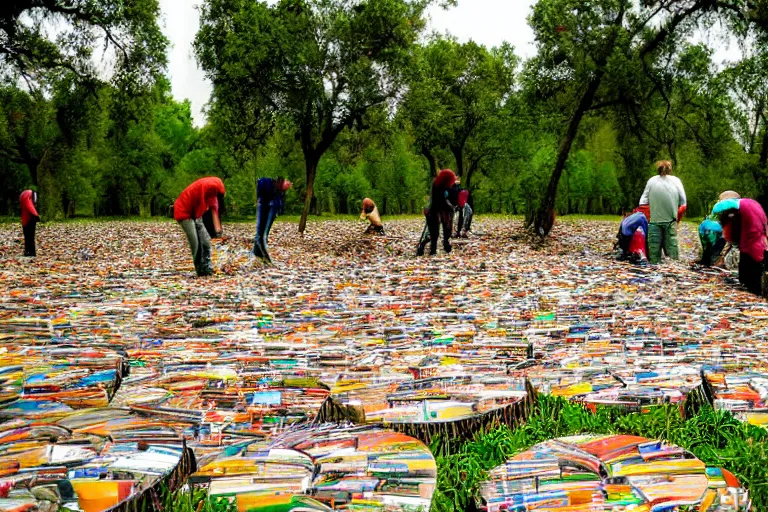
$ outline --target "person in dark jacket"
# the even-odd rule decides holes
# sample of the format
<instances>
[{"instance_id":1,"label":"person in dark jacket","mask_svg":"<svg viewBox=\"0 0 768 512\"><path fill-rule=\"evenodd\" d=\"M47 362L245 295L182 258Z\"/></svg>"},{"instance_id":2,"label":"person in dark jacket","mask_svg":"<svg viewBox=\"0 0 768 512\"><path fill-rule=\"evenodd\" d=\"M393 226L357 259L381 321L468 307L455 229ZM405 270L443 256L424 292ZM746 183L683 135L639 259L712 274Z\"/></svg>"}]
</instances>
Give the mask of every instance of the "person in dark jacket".
<instances>
[{"instance_id":1,"label":"person in dark jacket","mask_svg":"<svg viewBox=\"0 0 768 512\"><path fill-rule=\"evenodd\" d=\"M26 190L20 195L21 221L25 245L24 252L24 256L29 257L36 257L35 235L36 225L40 219L36 207L38 200L38 196L37 192L30 190Z\"/></svg>"},{"instance_id":2,"label":"person in dark jacket","mask_svg":"<svg viewBox=\"0 0 768 512\"><path fill-rule=\"evenodd\" d=\"M454 203L450 203L449 197L457 179L455 174L450 169L443 169L433 181L429 208L425 211L428 235L423 234L417 249L417 255L423 255L428 241L430 245L430 255L435 255L437 251L437 246L441 223L443 231L443 247L446 253L450 253L452 249L450 242L453 214L455 208Z\"/></svg>"},{"instance_id":3,"label":"person in dark jacket","mask_svg":"<svg viewBox=\"0 0 768 512\"><path fill-rule=\"evenodd\" d=\"M195 181L184 190L177 199L173 208L175 220L180 224L187 237L193 257L196 271L198 276L208 276L214 274L211 262L211 238L221 237L222 229L219 216L222 209L225 192L225 188L221 179L214 177L207 177ZM209 210L211 212L210 227L206 228L203 218Z\"/></svg>"},{"instance_id":4,"label":"person in dark jacket","mask_svg":"<svg viewBox=\"0 0 768 512\"><path fill-rule=\"evenodd\" d=\"M253 254L257 257L268 263L272 263L267 247L267 243L270 231L276 217L284 211L284 199L286 191L292 187L291 182L281 177L276 179L268 178L262 178L257 181L257 207L256 234L254 240Z\"/></svg>"}]
</instances>

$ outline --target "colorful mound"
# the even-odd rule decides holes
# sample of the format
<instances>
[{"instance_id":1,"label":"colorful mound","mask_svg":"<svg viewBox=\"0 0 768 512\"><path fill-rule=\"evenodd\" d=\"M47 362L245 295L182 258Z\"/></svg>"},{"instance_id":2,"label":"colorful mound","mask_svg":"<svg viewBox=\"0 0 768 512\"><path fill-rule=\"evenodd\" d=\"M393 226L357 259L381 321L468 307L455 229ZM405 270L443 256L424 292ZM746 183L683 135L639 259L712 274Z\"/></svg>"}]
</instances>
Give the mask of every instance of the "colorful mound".
<instances>
[{"instance_id":1,"label":"colorful mound","mask_svg":"<svg viewBox=\"0 0 768 512\"><path fill-rule=\"evenodd\" d=\"M481 508L488 512L503 510L521 512L533 510L540 511L585 512L612 511L656 512L680 510L684 508L701 512L736 512L749 510L748 494L731 473L719 468L707 468L704 463L680 448L644 438L632 436L584 436L556 439L537 445L493 470L482 489L483 504Z\"/></svg>"}]
</instances>

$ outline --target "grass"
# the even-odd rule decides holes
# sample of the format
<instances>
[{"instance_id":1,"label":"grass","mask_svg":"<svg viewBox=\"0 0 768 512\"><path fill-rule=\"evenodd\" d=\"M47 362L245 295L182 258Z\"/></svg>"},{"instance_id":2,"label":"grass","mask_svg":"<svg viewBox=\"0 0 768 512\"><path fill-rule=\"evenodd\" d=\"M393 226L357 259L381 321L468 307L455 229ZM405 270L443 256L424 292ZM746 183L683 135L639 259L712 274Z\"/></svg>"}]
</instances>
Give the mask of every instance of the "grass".
<instances>
[{"instance_id":1,"label":"grass","mask_svg":"<svg viewBox=\"0 0 768 512\"><path fill-rule=\"evenodd\" d=\"M768 510L768 431L739 421L726 411L717 411L708 406L701 409L697 415L688 419L682 417L679 408L672 406L657 407L646 413L626 413L618 408L600 407L594 415L581 405L558 398L540 395L537 406L526 424L515 430L503 427L476 436L474 440L456 448L454 453L435 453L438 469L438 484L433 500L432 512L455 512L473 509L482 483L488 472L514 455L548 439L585 433L606 434L628 434L667 441L688 450L709 466L722 467L732 472L748 490L752 499L754 510Z\"/></svg>"}]
</instances>

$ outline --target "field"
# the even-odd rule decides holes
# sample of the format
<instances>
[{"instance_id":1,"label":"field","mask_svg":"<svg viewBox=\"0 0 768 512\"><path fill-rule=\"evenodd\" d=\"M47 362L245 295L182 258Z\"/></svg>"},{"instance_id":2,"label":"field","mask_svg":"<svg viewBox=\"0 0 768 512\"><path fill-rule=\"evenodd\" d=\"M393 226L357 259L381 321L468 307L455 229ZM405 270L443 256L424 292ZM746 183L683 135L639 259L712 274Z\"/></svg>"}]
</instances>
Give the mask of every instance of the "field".
<instances>
[{"instance_id":1,"label":"field","mask_svg":"<svg viewBox=\"0 0 768 512\"><path fill-rule=\"evenodd\" d=\"M199 389L244 387L242 375L218 373L220 366L242 373L266 360L255 352L265 338L281 348L280 358L299 361L302 370L291 369L291 377L324 383L334 396L365 406L368 394L346 388L353 375L384 379L403 374L406 368L432 368L440 375L479 377L497 364L500 378L531 381L542 394L524 427L494 426L469 433L466 441L429 438L437 464L436 510L465 510L472 507L487 472L520 450L547 439L584 432L625 433L668 440L695 453L705 464L729 468L750 491L757 506L768 506L764 430L705 405L683 419L682 402L671 392L693 390L699 370L705 367L715 376L728 371L760 371L764 362L760 342L768 312L762 302L737 289L733 277L688 268L698 249L694 223L681 227L683 262L666 262L657 268L635 268L610 258L618 221L565 218L543 244L524 234L520 220L488 216L475 221L475 236L455 242L452 254L415 258L415 245L423 226L420 219L400 219L386 223L387 237L363 237L364 223L336 219L310 223L303 237L292 222L275 223L270 241L273 266L265 266L249 255L253 225L245 223L226 224L226 240L214 242L214 277L197 279L182 230L174 223L129 221L52 223L38 226L38 258L23 259L19 226L0 225L0 314L1 354L14 354L30 374L27 346L96 351L114 350L132 368L111 400L111 407L129 407L151 417L152 408L181 423L202 410L204 425L214 412L232 425L238 409L197 393ZM616 396L599 395L605 375L625 384L634 372L675 373L669 382L652 385L673 396L672 403L644 414L620 409ZM530 345L537 361L532 369L514 366L508 348L488 354L482 343L492 345L502 338ZM208 439L192 446L197 457L214 457ZM199 507L188 495L173 495L179 509ZM595 414L567 399L598 403ZM23 385L27 393L50 392L50 387ZM55 393L68 391L66 377L59 377ZM586 391L572 391L579 378L591 387ZM691 374L677 375L674 367L691 367ZM11 381L5 381L3 391L13 399ZM281 413L286 424L302 419ZM282 368L281 389L289 387ZM145 398L160 393L157 403ZM380 412L366 409L369 418Z\"/></svg>"}]
</instances>

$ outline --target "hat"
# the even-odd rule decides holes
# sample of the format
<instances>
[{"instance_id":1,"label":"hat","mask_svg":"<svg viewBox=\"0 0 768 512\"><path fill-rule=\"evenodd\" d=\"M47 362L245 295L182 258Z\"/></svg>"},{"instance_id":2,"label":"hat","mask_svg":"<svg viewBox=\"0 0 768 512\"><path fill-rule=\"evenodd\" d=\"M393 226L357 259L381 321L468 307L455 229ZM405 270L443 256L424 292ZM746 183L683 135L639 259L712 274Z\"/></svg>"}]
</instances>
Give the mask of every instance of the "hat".
<instances>
[{"instance_id":1,"label":"hat","mask_svg":"<svg viewBox=\"0 0 768 512\"><path fill-rule=\"evenodd\" d=\"M729 190L724 192L720 194L719 199L720 201L728 199L741 199L741 197L737 192Z\"/></svg>"},{"instance_id":2,"label":"hat","mask_svg":"<svg viewBox=\"0 0 768 512\"><path fill-rule=\"evenodd\" d=\"M713 214L720 214L729 210L739 210L740 206L740 199L726 199L720 201L716 203L713 209Z\"/></svg>"}]
</instances>

